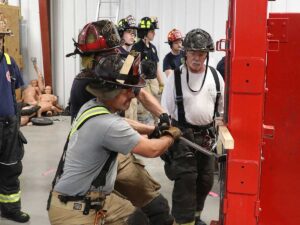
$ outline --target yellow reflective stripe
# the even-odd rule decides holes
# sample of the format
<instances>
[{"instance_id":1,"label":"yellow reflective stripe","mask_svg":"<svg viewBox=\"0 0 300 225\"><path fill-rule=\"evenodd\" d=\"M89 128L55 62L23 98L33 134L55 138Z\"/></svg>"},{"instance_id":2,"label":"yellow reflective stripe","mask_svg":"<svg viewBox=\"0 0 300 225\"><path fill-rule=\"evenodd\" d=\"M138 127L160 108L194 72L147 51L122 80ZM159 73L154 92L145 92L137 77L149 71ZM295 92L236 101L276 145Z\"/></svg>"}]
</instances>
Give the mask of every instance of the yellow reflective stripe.
<instances>
[{"instance_id":1,"label":"yellow reflective stripe","mask_svg":"<svg viewBox=\"0 0 300 225\"><path fill-rule=\"evenodd\" d=\"M11 203L18 202L20 199L21 195L21 191L17 192L19 193L13 194L8 195L0 194L0 203Z\"/></svg>"},{"instance_id":2,"label":"yellow reflective stripe","mask_svg":"<svg viewBox=\"0 0 300 225\"><path fill-rule=\"evenodd\" d=\"M8 65L11 65L11 60L8 54L6 53L4 53L5 58Z\"/></svg>"},{"instance_id":3,"label":"yellow reflective stripe","mask_svg":"<svg viewBox=\"0 0 300 225\"><path fill-rule=\"evenodd\" d=\"M75 133L80 125L87 119L92 116L96 115L109 114L109 112L106 108L102 107L96 107L89 109L79 116L79 118L75 120L75 122L72 128L70 133L69 138Z\"/></svg>"},{"instance_id":4,"label":"yellow reflective stripe","mask_svg":"<svg viewBox=\"0 0 300 225\"><path fill-rule=\"evenodd\" d=\"M151 21L148 20L147 23L147 28L150 28L151 25Z\"/></svg>"}]
</instances>

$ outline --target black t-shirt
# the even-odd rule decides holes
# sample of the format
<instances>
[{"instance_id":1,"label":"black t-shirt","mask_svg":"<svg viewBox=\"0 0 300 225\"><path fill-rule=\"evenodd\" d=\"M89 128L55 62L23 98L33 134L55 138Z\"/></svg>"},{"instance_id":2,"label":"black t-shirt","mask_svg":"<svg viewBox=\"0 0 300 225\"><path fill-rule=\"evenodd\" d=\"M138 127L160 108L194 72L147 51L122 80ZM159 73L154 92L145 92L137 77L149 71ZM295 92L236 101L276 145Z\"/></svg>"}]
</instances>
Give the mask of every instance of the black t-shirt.
<instances>
[{"instance_id":1,"label":"black t-shirt","mask_svg":"<svg viewBox=\"0 0 300 225\"><path fill-rule=\"evenodd\" d=\"M182 59L184 58L183 51L180 51L180 54L176 55L172 54L172 52L169 52L165 57L163 61L163 71L165 71L169 69L170 69L174 70L182 65Z\"/></svg>"},{"instance_id":2,"label":"black t-shirt","mask_svg":"<svg viewBox=\"0 0 300 225\"><path fill-rule=\"evenodd\" d=\"M159 62L159 58L158 56L156 47L151 43L149 43L149 47L146 46L142 39L137 42L137 43L133 45L132 50L134 50L141 53L141 60L145 59L146 60L151 60L157 63Z\"/></svg>"},{"instance_id":3,"label":"black t-shirt","mask_svg":"<svg viewBox=\"0 0 300 225\"><path fill-rule=\"evenodd\" d=\"M219 71L223 78L224 80L225 70L225 56L218 62L216 70L217 69Z\"/></svg>"},{"instance_id":4,"label":"black t-shirt","mask_svg":"<svg viewBox=\"0 0 300 225\"><path fill-rule=\"evenodd\" d=\"M70 98L70 107L71 121L73 121L77 115L82 105L84 104L91 99L95 98L96 97L86 91L85 86L91 81L80 80L74 79L73 82L71 89Z\"/></svg>"}]
</instances>

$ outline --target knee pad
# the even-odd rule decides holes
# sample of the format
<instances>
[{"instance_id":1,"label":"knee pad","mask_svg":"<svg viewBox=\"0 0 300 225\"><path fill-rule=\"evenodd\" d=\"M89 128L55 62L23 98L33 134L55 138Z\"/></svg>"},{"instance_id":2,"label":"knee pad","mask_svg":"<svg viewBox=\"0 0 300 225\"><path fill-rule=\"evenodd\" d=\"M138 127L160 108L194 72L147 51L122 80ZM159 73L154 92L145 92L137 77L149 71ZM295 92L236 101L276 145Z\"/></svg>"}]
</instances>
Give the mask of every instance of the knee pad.
<instances>
[{"instance_id":1,"label":"knee pad","mask_svg":"<svg viewBox=\"0 0 300 225\"><path fill-rule=\"evenodd\" d=\"M173 216L171 215L170 214L170 208L168 204L168 202L160 193L160 195L153 199L150 203L145 206L141 208L143 212L147 215L150 221L150 225L172 225L174 220Z\"/></svg>"},{"instance_id":2,"label":"knee pad","mask_svg":"<svg viewBox=\"0 0 300 225\"><path fill-rule=\"evenodd\" d=\"M149 225L149 221L147 217L143 212L141 209L136 209L133 214L130 215L127 220L127 224L130 225Z\"/></svg>"}]
</instances>

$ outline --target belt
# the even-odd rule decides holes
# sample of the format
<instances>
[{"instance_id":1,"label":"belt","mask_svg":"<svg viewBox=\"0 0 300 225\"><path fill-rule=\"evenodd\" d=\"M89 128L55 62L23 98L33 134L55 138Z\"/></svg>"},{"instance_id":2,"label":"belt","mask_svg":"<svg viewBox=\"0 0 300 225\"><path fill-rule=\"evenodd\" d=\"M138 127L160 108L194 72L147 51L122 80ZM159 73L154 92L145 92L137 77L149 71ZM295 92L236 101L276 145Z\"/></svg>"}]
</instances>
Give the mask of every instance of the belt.
<instances>
[{"instance_id":1,"label":"belt","mask_svg":"<svg viewBox=\"0 0 300 225\"><path fill-rule=\"evenodd\" d=\"M195 132L200 132L208 129L212 127L213 127L213 122L210 123L206 125L194 125L186 122L182 123L180 123L174 119L172 119L172 125L180 128L185 128L185 129L189 128L193 130Z\"/></svg>"},{"instance_id":2,"label":"belt","mask_svg":"<svg viewBox=\"0 0 300 225\"><path fill-rule=\"evenodd\" d=\"M84 204L84 200L78 201L69 201L65 203L64 203L60 200L59 196L61 196L61 194L57 192L53 191L52 193L51 204L53 206L64 209L69 210L76 210L81 211L83 212L85 208L86 204L85 202Z\"/></svg>"},{"instance_id":3,"label":"belt","mask_svg":"<svg viewBox=\"0 0 300 225\"><path fill-rule=\"evenodd\" d=\"M91 209L96 209L97 212L100 208L103 208L103 205L105 197L106 196L101 193L97 193L95 192L89 193L85 196L68 196L62 195L62 194L55 191L52 191L51 205L68 210L77 210L83 212L86 216Z\"/></svg>"}]
</instances>

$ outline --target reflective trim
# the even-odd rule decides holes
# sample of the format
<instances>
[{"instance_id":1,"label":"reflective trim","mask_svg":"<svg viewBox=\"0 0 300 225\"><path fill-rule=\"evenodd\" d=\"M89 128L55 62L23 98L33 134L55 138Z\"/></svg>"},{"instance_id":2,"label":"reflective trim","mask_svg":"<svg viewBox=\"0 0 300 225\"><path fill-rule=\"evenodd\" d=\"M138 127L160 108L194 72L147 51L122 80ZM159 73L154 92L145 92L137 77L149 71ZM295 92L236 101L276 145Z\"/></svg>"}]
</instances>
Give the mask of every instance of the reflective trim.
<instances>
[{"instance_id":1,"label":"reflective trim","mask_svg":"<svg viewBox=\"0 0 300 225\"><path fill-rule=\"evenodd\" d=\"M19 193L7 195L1 194L0 195L0 203L14 203L19 201L21 196L21 191L17 192Z\"/></svg>"},{"instance_id":2,"label":"reflective trim","mask_svg":"<svg viewBox=\"0 0 300 225\"><path fill-rule=\"evenodd\" d=\"M104 107L98 106L99 107L94 107L90 109L87 110L78 117L78 120L76 117L76 119L70 133L69 138L76 132L81 125L81 124L85 122L87 118L97 115L107 114L111 113Z\"/></svg>"},{"instance_id":3,"label":"reflective trim","mask_svg":"<svg viewBox=\"0 0 300 225\"><path fill-rule=\"evenodd\" d=\"M5 58L8 65L11 65L11 60L8 54L6 53L4 53Z\"/></svg>"}]
</instances>

